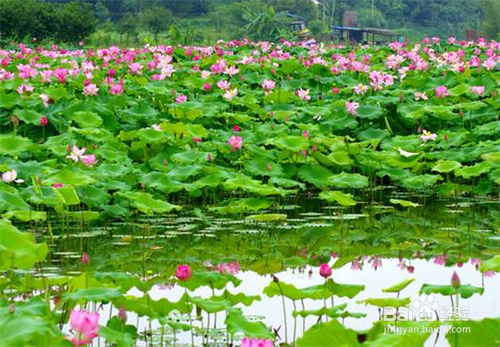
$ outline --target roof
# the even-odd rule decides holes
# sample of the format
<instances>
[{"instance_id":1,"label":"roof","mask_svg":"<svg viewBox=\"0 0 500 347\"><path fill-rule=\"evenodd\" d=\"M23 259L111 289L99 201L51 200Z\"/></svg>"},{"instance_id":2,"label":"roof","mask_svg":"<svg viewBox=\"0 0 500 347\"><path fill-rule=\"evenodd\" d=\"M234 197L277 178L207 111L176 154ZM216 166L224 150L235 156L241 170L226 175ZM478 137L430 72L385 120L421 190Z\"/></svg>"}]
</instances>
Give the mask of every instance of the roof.
<instances>
[{"instance_id":1,"label":"roof","mask_svg":"<svg viewBox=\"0 0 500 347\"><path fill-rule=\"evenodd\" d=\"M388 35L386 36L393 35L398 35L398 34L386 29L374 28L359 28L343 26L332 26L331 29L334 30L339 30L352 31L363 32L382 35Z\"/></svg>"}]
</instances>

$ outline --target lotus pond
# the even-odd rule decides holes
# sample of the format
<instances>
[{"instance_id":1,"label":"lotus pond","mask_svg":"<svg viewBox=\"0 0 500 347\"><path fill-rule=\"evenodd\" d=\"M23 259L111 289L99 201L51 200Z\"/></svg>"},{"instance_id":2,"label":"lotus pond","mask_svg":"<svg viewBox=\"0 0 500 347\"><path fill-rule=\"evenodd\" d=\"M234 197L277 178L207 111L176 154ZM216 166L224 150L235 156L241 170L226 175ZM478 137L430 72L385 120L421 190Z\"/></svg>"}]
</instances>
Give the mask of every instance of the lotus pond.
<instances>
[{"instance_id":1,"label":"lotus pond","mask_svg":"<svg viewBox=\"0 0 500 347\"><path fill-rule=\"evenodd\" d=\"M0 50L0 307L0 346L299 346L500 346L500 43L444 41L434 38L408 46L396 42L386 46L343 47L307 42L223 42L211 47L147 47L140 49L96 49L16 46Z\"/></svg>"}]
</instances>

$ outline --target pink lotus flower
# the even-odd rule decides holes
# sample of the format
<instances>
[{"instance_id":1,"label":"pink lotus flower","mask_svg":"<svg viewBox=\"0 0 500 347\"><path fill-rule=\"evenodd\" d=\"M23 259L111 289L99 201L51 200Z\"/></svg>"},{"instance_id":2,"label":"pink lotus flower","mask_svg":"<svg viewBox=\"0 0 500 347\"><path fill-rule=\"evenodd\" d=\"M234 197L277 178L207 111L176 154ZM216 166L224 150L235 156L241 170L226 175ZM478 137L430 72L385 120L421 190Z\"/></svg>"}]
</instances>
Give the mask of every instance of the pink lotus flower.
<instances>
[{"instance_id":1,"label":"pink lotus flower","mask_svg":"<svg viewBox=\"0 0 500 347\"><path fill-rule=\"evenodd\" d=\"M17 88L17 92L22 95L23 94L28 92L32 92L34 89L34 87L33 86L29 86L24 84L22 84Z\"/></svg>"},{"instance_id":2,"label":"pink lotus flower","mask_svg":"<svg viewBox=\"0 0 500 347\"><path fill-rule=\"evenodd\" d=\"M64 184L62 183L55 183L51 186L54 188L60 188L64 186Z\"/></svg>"},{"instance_id":3,"label":"pink lotus flower","mask_svg":"<svg viewBox=\"0 0 500 347\"><path fill-rule=\"evenodd\" d=\"M41 117L39 122L41 126L47 126L48 124L48 120L47 116L43 116Z\"/></svg>"},{"instance_id":4,"label":"pink lotus flower","mask_svg":"<svg viewBox=\"0 0 500 347\"><path fill-rule=\"evenodd\" d=\"M72 310L70 317L70 325L75 334L76 335L67 337L76 347L85 345L91 343L94 338L98 336L99 328L98 319L99 321L99 313L93 313L86 311Z\"/></svg>"},{"instance_id":5,"label":"pink lotus flower","mask_svg":"<svg viewBox=\"0 0 500 347\"><path fill-rule=\"evenodd\" d=\"M421 135L421 140L424 142L426 142L430 140L433 141L437 138L437 134L433 133L430 132L424 129L423 131L423 135Z\"/></svg>"},{"instance_id":6,"label":"pink lotus flower","mask_svg":"<svg viewBox=\"0 0 500 347\"><path fill-rule=\"evenodd\" d=\"M228 144L232 147L232 151L234 152L242 147L242 137L238 136L233 136L228 140Z\"/></svg>"},{"instance_id":7,"label":"pink lotus flower","mask_svg":"<svg viewBox=\"0 0 500 347\"><path fill-rule=\"evenodd\" d=\"M187 97L185 95L181 94L177 96L175 100L177 104L178 103L183 103L187 101Z\"/></svg>"},{"instance_id":8,"label":"pink lotus flower","mask_svg":"<svg viewBox=\"0 0 500 347\"><path fill-rule=\"evenodd\" d=\"M265 79L262 83L262 88L267 91L270 91L274 89L276 84L275 81L267 79Z\"/></svg>"},{"instance_id":9,"label":"pink lotus flower","mask_svg":"<svg viewBox=\"0 0 500 347\"><path fill-rule=\"evenodd\" d=\"M239 126L240 125L236 125L233 127L233 131L238 132L242 131L241 130Z\"/></svg>"},{"instance_id":10,"label":"pink lotus flower","mask_svg":"<svg viewBox=\"0 0 500 347\"><path fill-rule=\"evenodd\" d=\"M332 269L328 264L324 263L320 265L320 267L319 272L320 276L324 277L325 279L331 276L332 274Z\"/></svg>"},{"instance_id":11,"label":"pink lotus flower","mask_svg":"<svg viewBox=\"0 0 500 347\"><path fill-rule=\"evenodd\" d=\"M97 96L98 94L99 88L94 84L87 84L89 85L85 86L83 90L85 95L88 96Z\"/></svg>"},{"instance_id":12,"label":"pink lotus flower","mask_svg":"<svg viewBox=\"0 0 500 347\"><path fill-rule=\"evenodd\" d=\"M226 274L237 275L240 270L240 264L236 261L232 261L234 262L226 263L219 263L216 267L218 272L222 274Z\"/></svg>"},{"instance_id":13,"label":"pink lotus flower","mask_svg":"<svg viewBox=\"0 0 500 347\"><path fill-rule=\"evenodd\" d=\"M332 90L333 95L334 94L338 94L340 91L338 87L333 87Z\"/></svg>"},{"instance_id":14,"label":"pink lotus flower","mask_svg":"<svg viewBox=\"0 0 500 347\"><path fill-rule=\"evenodd\" d=\"M224 74L226 74L232 77L233 76L239 73L239 70L234 66L229 66L224 69Z\"/></svg>"},{"instance_id":15,"label":"pink lotus flower","mask_svg":"<svg viewBox=\"0 0 500 347\"><path fill-rule=\"evenodd\" d=\"M483 86L472 86L471 90L472 94L479 95L479 96L483 95L485 91L485 87Z\"/></svg>"},{"instance_id":16,"label":"pink lotus flower","mask_svg":"<svg viewBox=\"0 0 500 347\"><path fill-rule=\"evenodd\" d=\"M96 160L96 158L94 154L89 154L91 155L85 155L81 156L81 160L84 165L90 167L96 164L97 164L98 160Z\"/></svg>"},{"instance_id":17,"label":"pink lotus flower","mask_svg":"<svg viewBox=\"0 0 500 347\"><path fill-rule=\"evenodd\" d=\"M437 87L435 91L436 91L436 97L439 98L443 98L449 96L449 94L448 90L446 86L440 86L438 87Z\"/></svg>"},{"instance_id":18,"label":"pink lotus flower","mask_svg":"<svg viewBox=\"0 0 500 347\"><path fill-rule=\"evenodd\" d=\"M355 102L352 102L346 101L345 106L348 112L349 113L354 116L356 116L358 114L357 111L356 111L359 106L359 104Z\"/></svg>"},{"instance_id":19,"label":"pink lotus flower","mask_svg":"<svg viewBox=\"0 0 500 347\"><path fill-rule=\"evenodd\" d=\"M40 94L39 97L40 97L45 108L47 108L49 106L50 98L49 96L44 94Z\"/></svg>"},{"instance_id":20,"label":"pink lotus flower","mask_svg":"<svg viewBox=\"0 0 500 347\"><path fill-rule=\"evenodd\" d=\"M192 272L189 266L190 265L179 265L176 270L175 275L180 281L185 281L189 279L192 275Z\"/></svg>"},{"instance_id":21,"label":"pink lotus flower","mask_svg":"<svg viewBox=\"0 0 500 347\"><path fill-rule=\"evenodd\" d=\"M229 89L231 85L228 81L224 80L221 80L217 82L217 87L223 90L229 90Z\"/></svg>"},{"instance_id":22,"label":"pink lotus flower","mask_svg":"<svg viewBox=\"0 0 500 347\"><path fill-rule=\"evenodd\" d=\"M111 84L110 87L110 93L113 95L117 95L122 94L124 90L123 85L123 83L119 82L121 83Z\"/></svg>"},{"instance_id":23,"label":"pink lotus flower","mask_svg":"<svg viewBox=\"0 0 500 347\"><path fill-rule=\"evenodd\" d=\"M305 137L307 139L311 138L310 137L309 134L307 130L304 130L302 134L304 138Z\"/></svg>"},{"instance_id":24,"label":"pink lotus flower","mask_svg":"<svg viewBox=\"0 0 500 347\"><path fill-rule=\"evenodd\" d=\"M18 183L22 183L25 181L22 179L18 179L17 176L17 171L13 169L13 170L5 172L2 175L2 179L5 183L9 183L13 182Z\"/></svg>"},{"instance_id":25,"label":"pink lotus flower","mask_svg":"<svg viewBox=\"0 0 500 347\"><path fill-rule=\"evenodd\" d=\"M129 66L129 70L131 74L136 74L140 75L142 74L141 72L142 68L143 68L141 64L137 62L133 63L132 62Z\"/></svg>"},{"instance_id":26,"label":"pink lotus flower","mask_svg":"<svg viewBox=\"0 0 500 347\"><path fill-rule=\"evenodd\" d=\"M70 154L65 158L73 160L74 162L78 162L83 156L86 150L86 148L84 147L80 149L76 146L74 145L71 147L67 146L69 147Z\"/></svg>"},{"instance_id":27,"label":"pink lotus flower","mask_svg":"<svg viewBox=\"0 0 500 347\"><path fill-rule=\"evenodd\" d=\"M231 90L228 90L224 93L223 98L229 101L230 101L239 94L237 88L235 88Z\"/></svg>"},{"instance_id":28,"label":"pink lotus flower","mask_svg":"<svg viewBox=\"0 0 500 347\"><path fill-rule=\"evenodd\" d=\"M273 340L269 339L260 339L254 338L252 339L245 337L241 340L241 347L271 347L275 346Z\"/></svg>"},{"instance_id":29,"label":"pink lotus flower","mask_svg":"<svg viewBox=\"0 0 500 347\"><path fill-rule=\"evenodd\" d=\"M420 100L428 100L428 98L425 92L416 92L414 93L415 99L415 100L419 101Z\"/></svg>"},{"instance_id":30,"label":"pink lotus flower","mask_svg":"<svg viewBox=\"0 0 500 347\"><path fill-rule=\"evenodd\" d=\"M193 142L201 143L202 142L201 138L197 137L193 137Z\"/></svg>"},{"instance_id":31,"label":"pink lotus flower","mask_svg":"<svg viewBox=\"0 0 500 347\"><path fill-rule=\"evenodd\" d=\"M296 95L302 100L304 101L308 101L312 98L309 95L309 89L305 90L301 89L299 89L296 91Z\"/></svg>"},{"instance_id":32,"label":"pink lotus flower","mask_svg":"<svg viewBox=\"0 0 500 347\"><path fill-rule=\"evenodd\" d=\"M209 91L211 90L211 84L209 83L205 83L203 86L203 90L208 92Z\"/></svg>"},{"instance_id":33,"label":"pink lotus flower","mask_svg":"<svg viewBox=\"0 0 500 347\"><path fill-rule=\"evenodd\" d=\"M152 127L155 131L162 132L162 130L161 126L157 124L153 124Z\"/></svg>"},{"instance_id":34,"label":"pink lotus flower","mask_svg":"<svg viewBox=\"0 0 500 347\"><path fill-rule=\"evenodd\" d=\"M362 95L366 93L369 89L369 87L360 83L355 87L354 88L354 92L358 95Z\"/></svg>"}]
</instances>

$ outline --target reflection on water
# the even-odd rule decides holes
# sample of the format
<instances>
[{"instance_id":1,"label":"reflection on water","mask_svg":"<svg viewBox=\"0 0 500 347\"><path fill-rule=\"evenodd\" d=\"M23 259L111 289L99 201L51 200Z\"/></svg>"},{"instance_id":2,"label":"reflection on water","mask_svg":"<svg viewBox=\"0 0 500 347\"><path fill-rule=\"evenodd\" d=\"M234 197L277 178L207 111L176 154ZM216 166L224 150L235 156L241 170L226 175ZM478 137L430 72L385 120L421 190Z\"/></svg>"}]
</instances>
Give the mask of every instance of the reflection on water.
<instances>
[{"instance_id":1,"label":"reflection on water","mask_svg":"<svg viewBox=\"0 0 500 347\"><path fill-rule=\"evenodd\" d=\"M272 281L271 274L277 276L281 282L292 284L299 288L323 284L324 280L317 271L320 263L337 264L332 274L336 283L365 285L365 289L352 299L334 296L334 305L347 304L346 310L352 313L364 313L367 317L343 319L345 326L359 331L369 329L375 321L379 320L380 312L377 307L360 303L363 299L397 297L395 293L382 293L383 289L409 278L416 279L399 294L401 298L409 297L411 302L419 300L419 291L423 284L448 285L454 270L458 273L462 283L484 288L484 293L460 300L460 306L469 308L471 319L500 316L500 275L492 273L492 277L485 277L472 262L478 263L500 253L500 211L498 201L487 201L480 203L468 200L442 201L414 208L388 204L363 204L359 207L348 209L324 205L318 201L312 200L299 209L294 206L286 206L282 209L262 212L286 217L248 218L249 213L227 216L206 212L193 216L186 207L183 214L151 218L144 217L127 223L119 222L95 229L82 240L77 232L70 238L66 235L54 238L52 257L43 269L46 276L57 276L62 273L70 274L79 269L80 246L91 254L91 269L96 272L125 272L157 281L148 294L155 300L166 298L171 301L178 301L184 293L184 288L168 286L176 265L187 263L193 267L195 274L221 262L238 261L242 270L237 276L243 282L235 288L230 282L227 287L233 293L261 296L261 300L255 301L248 307L239 304L245 314L263 321L267 325L277 330L282 341L290 342L319 321L318 317L293 318L292 311L317 309L325 305L325 301L307 299L294 303L286 298L286 328L281 298L277 296L270 298L263 294L263 289ZM163 338L172 338L172 330L161 330L158 321L136 316L133 312L128 312L128 324L138 324L140 330L150 332L139 344L160 344L160 331L164 334ZM224 345L227 337L224 328L224 313L210 316L210 329L207 329L208 317L204 312L202 321L196 319L195 324L206 332L210 345ZM441 307L450 306L450 296L434 295L432 303ZM207 286L194 290L191 295L207 298L214 294ZM190 343L190 333L177 333L176 338L182 343ZM106 305L100 323L105 324L110 315L110 306ZM446 339L441 335L434 346L448 346ZM144 294L136 288L132 288L127 294L139 297ZM199 332L196 337L197 345L207 340ZM420 202L425 203L425 197L412 197ZM434 345L435 336L428 340L427 345ZM214 291L220 296L223 291ZM328 299L327 307L333 303ZM182 321L185 317L175 317Z\"/></svg>"}]
</instances>

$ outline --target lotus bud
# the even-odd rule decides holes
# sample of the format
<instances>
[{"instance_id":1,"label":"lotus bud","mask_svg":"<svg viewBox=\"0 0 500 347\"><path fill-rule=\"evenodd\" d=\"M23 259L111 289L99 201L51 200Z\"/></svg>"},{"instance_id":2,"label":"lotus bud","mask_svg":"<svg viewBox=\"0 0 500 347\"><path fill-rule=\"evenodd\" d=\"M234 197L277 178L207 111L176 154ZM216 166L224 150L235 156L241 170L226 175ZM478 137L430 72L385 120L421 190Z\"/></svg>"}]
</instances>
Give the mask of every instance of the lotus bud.
<instances>
[{"instance_id":1,"label":"lotus bud","mask_svg":"<svg viewBox=\"0 0 500 347\"><path fill-rule=\"evenodd\" d=\"M457 273L455 272L454 272L451 279L451 283L454 288L459 288L460 286L460 279Z\"/></svg>"},{"instance_id":2,"label":"lotus bud","mask_svg":"<svg viewBox=\"0 0 500 347\"><path fill-rule=\"evenodd\" d=\"M47 116L42 116L40 119L40 125L43 126L47 126L48 124L48 120Z\"/></svg>"},{"instance_id":3,"label":"lotus bud","mask_svg":"<svg viewBox=\"0 0 500 347\"><path fill-rule=\"evenodd\" d=\"M119 320L123 321L121 322L126 322L127 318L127 314L125 308L122 306L120 306L117 316Z\"/></svg>"},{"instance_id":4,"label":"lotus bud","mask_svg":"<svg viewBox=\"0 0 500 347\"><path fill-rule=\"evenodd\" d=\"M273 274L271 275L272 277L273 282L279 283L277 282L279 282L279 278Z\"/></svg>"},{"instance_id":5,"label":"lotus bud","mask_svg":"<svg viewBox=\"0 0 500 347\"><path fill-rule=\"evenodd\" d=\"M8 311L11 315L12 314L15 312L16 308L15 304L13 303L11 303L8 307Z\"/></svg>"},{"instance_id":6,"label":"lotus bud","mask_svg":"<svg viewBox=\"0 0 500 347\"><path fill-rule=\"evenodd\" d=\"M328 264L324 263L320 265L320 269L319 270L320 276L324 277L325 279L331 276L332 274L332 269Z\"/></svg>"},{"instance_id":7,"label":"lotus bud","mask_svg":"<svg viewBox=\"0 0 500 347\"><path fill-rule=\"evenodd\" d=\"M90 264L90 255L89 257L88 253L83 253L81 259L81 261L82 265L86 266Z\"/></svg>"}]
</instances>

